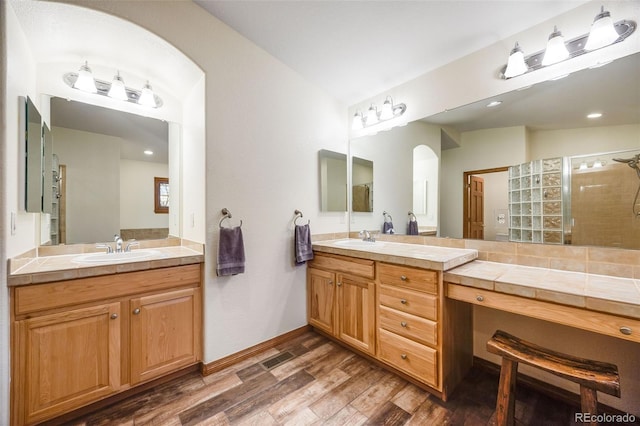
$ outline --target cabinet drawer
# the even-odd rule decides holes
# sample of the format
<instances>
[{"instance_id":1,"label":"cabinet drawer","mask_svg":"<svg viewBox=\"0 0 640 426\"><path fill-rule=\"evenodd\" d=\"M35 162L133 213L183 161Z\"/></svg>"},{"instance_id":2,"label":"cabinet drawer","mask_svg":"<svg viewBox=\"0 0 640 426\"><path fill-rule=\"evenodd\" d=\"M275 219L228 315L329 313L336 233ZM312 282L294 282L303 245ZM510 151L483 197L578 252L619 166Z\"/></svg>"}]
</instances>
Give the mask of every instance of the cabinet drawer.
<instances>
[{"instance_id":1,"label":"cabinet drawer","mask_svg":"<svg viewBox=\"0 0 640 426\"><path fill-rule=\"evenodd\" d=\"M379 357L384 361L418 379L426 383L436 387L438 386L437 373L437 351L433 349L387 331L383 329L379 329Z\"/></svg>"},{"instance_id":2,"label":"cabinet drawer","mask_svg":"<svg viewBox=\"0 0 640 426\"><path fill-rule=\"evenodd\" d=\"M434 346L437 345L437 323L414 315L403 313L393 309L383 306L379 306L379 327L421 343Z\"/></svg>"},{"instance_id":3,"label":"cabinet drawer","mask_svg":"<svg viewBox=\"0 0 640 426\"><path fill-rule=\"evenodd\" d=\"M389 264L379 263L379 279L381 283L390 285L406 287L414 290L437 294L438 290L438 275L437 271L427 270Z\"/></svg>"},{"instance_id":4,"label":"cabinet drawer","mask_svg":"<svg viewBox=\"0 0 640 426\"><path fill-rule=\"evenodd\" d=\"M380 285L379 298L379 304L404 312L408 313L432 320L437 320L438 304L437 297L432 295L418 292L412 290L384 285Z\"/></svg>"},{"instance_id":5,"label":"cabinet drawer","mask_svg":"<svg viewBox=\"0 0 640 426\"><path fill-rule=\"evenodd\" d=\"M308 266L325 269L335 272L340 272L347 273L373 279L375 276L375 262L371 260L352 258L348 257L319 254L315 253L313 261L308 262Z\"/></svg>"}]
</instances>

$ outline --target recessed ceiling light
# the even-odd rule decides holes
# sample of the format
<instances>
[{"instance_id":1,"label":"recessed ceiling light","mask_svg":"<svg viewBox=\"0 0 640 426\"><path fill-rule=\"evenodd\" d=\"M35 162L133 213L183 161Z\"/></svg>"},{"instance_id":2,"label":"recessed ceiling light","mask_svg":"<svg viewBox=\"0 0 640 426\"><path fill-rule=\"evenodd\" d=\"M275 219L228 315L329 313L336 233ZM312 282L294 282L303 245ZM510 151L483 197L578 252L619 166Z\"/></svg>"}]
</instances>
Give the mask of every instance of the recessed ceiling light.
<instances>
[{"instance_id":1,"label":"recessed ceiling light","mask_svg":"<svg viewBox=\"0 0 640 426\"><path fill-rule=\"evenodd\" d=\"M499 105L503 102L501 101L492 101L485 106L490 108L498 106Z\"/></svg>"},{"instance_id":2,"label":"recessed ceiling light","mask_svg":"<svg viewBox=\"0 0 640 426\"><path fill-rule=\"evenodd\" d=\"M145 150L144 153L146 155L153 155L153 151L149 150Z\"/></svg>"},{"instance_id":3,"label":"recessed ceiling light","mask_svg":"<svg viewBox=\"0 0 640 426\"><path fill-rule=\"evenodd\" d=\"M601 113L591 113L587 115L587 118L592 119L594 119L602 117L603 114Z\"/></svg>"}]
</instances>

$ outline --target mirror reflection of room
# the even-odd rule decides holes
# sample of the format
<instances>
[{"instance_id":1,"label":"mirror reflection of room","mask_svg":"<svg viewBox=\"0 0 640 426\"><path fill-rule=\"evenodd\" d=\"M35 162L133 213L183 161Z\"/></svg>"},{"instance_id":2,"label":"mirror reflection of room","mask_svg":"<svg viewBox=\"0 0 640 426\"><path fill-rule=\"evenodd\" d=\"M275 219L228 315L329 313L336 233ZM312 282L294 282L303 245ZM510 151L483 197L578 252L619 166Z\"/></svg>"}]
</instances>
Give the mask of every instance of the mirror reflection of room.
<instances>
[{"instance_id":1,"label":"mirror reflection of room","mask_svg":"<svg viewBox=\"0 0 640 426\"><path fill-rule=\"evenodd\" d=\"M169 230L169 215L154 212L154 177L168 177L168 124L162 121L59 98L51 98L53 149L61 166L65 171L65 186L59 197L65 201L60 212L61 223L59 243L70 244L110 241L116 233L127 239L146 239L167 238Z\"/></svg>"}]
</instances>

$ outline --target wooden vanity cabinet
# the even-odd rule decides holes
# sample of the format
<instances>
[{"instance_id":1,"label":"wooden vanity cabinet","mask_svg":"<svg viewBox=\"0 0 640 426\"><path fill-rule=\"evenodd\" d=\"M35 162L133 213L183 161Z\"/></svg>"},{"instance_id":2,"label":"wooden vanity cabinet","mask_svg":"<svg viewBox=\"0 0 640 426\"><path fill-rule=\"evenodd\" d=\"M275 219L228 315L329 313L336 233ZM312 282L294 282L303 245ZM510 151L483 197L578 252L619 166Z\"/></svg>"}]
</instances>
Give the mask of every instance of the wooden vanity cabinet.
<instances>
[{"instance_id":1,"label":"wooden vanity cabinet","mask_svg":"<svg viewBox=\"0 0 640 426\"><path fill-rule=\"evenodd\" d=\"M190 265L16 287L11 287L12 331L12 343L11 347L12 369L11 391L12 425L35 424L55 417L130 388L139 383L153 379L201 361L201 264Z\"/></svg>"},{"instance_id":2,"label":"wooden vanity cabinet","mask_svg":"<svg viewBox=\"0 0 640 426\"><path fill-rule=\"evenodd\" d=\"M445 400L471 367L473 355L471 328L471 309L469 305L445 298L441 271L432 270L322 253L316 253L308 269L308 320L311 325L362 352L371 356L418 383Z\"/></svg>"},{"instance_id":3,"label":"wooden vanity cabinet","mask_svg":"<svg viewBox=\"0 0 640 426\"><path fill-rule=\"evenodd\" d=\"M313 261L308 262L307 283L307 302L308 320L311 325L365 353L375 355L375 301L374 262L366 260L336 256L316 254Z\"/></svg>"}]
</instances>

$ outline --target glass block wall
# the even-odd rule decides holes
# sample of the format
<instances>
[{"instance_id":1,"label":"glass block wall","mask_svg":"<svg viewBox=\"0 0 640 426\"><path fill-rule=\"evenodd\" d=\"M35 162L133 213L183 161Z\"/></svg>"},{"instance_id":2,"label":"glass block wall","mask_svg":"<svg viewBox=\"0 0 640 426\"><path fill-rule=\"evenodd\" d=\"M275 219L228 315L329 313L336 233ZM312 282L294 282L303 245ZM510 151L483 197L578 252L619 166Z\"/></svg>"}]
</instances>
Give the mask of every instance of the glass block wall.
<instances>
[{"instance_id":1,"label":"glass block wall","mask_svg":"<svg viewBox=\"0 0 640 426\"><path fill-rule=\"evenodd\" d=\"M510 220L509 241L555 244L563 244L563 230L562 172L563 162L562 157L538 160L509 167L509 214Z\"/></svg>"}]
</instances>

